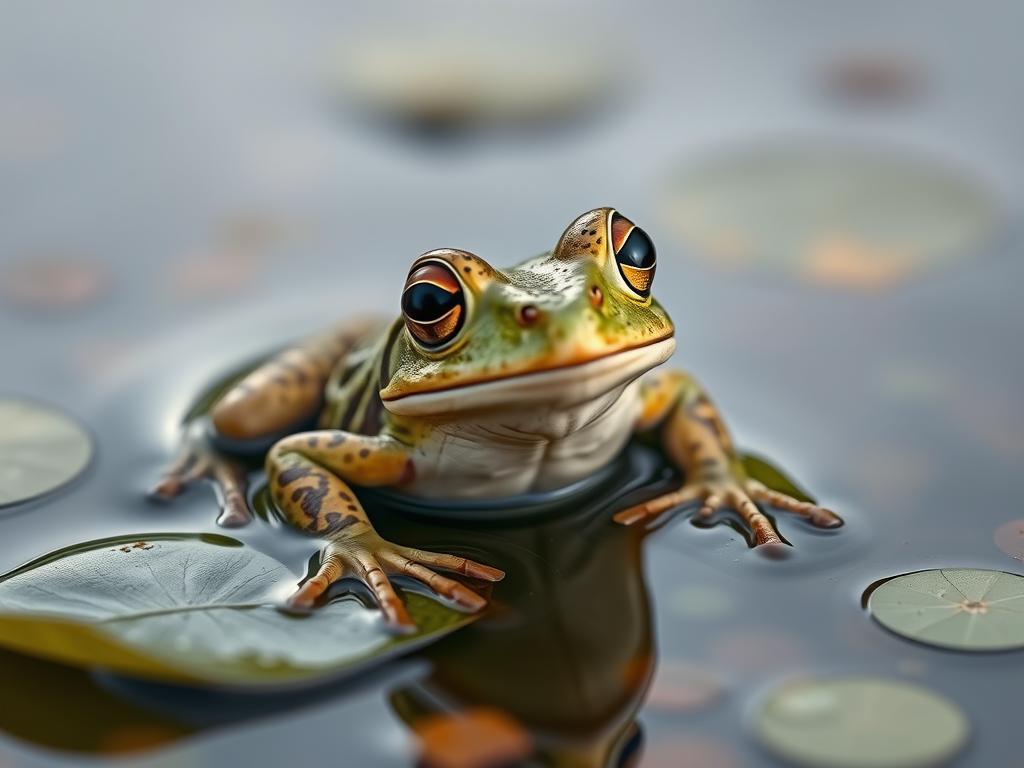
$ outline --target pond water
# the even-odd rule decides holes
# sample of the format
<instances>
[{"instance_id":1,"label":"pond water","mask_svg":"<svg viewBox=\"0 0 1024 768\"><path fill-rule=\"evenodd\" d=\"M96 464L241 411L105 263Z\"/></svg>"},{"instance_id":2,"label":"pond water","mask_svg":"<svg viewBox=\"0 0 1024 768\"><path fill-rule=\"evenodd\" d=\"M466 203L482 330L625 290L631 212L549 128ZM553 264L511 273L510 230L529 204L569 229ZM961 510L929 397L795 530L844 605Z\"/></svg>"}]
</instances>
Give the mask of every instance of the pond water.
<instances>
[{"instance_id":1,"label":"pond water","mask_svg":"<svg viewBox=\"0 0 1024 768\"><path fill-rule=\"evenodd\" d=\"M409 515L378 498L370 510L382 535L409 544L462 553L506 570L487 616L432 646L342 682L274 695L200 691L116 678L0 650L0 764L16 766L81 765L85 760L143 766L328 764L406 766L475 728L513 756L528 746L539 765L673 765L732 766L777 764L756 736L759 709L782 682L805 678L874 678L918 685L951 701L970 727L956 765L1011 765L1019 752L1016 714L1024 652L964 653L917 644L890 633L867 615L861 595L880 579L928 568L982 568L1024 573L1009 523L1024 518L1019 491L1024 462L1023 260L1020 215L1021 122L1005 105L1022 101L997 74L1011 23L986 22L990 56L979 56L910 15L886 21L921 43L913 53L931 86L922 102L877 113L847 113L804 87L822 58L817 39L783 3L770 16L754 5L717 20L706 10L652 7L648 15L619 22L651 49L637 58L639 86L605 112L546 134L422 143L335 113L322 63L362 24L379 30L387 20L365 9L346 15L323 7L300 16L264 9L243 18L222 10L178 21L138 11L99 22L71 4L57 23L26 7L4 34L3 56L28 75L16 102L52 126L5 160L2 268L70 262L84 277L51 302L8 278L0 295L0 391L68 412L89 430L96 454L83 474L53 494L0 510L0 571L84 540L131 533L217 531L214 495L198 487L167 507L148 503L143 495L175 449L182 417L204 387L280 344L346 315L395 310L407 265L422 251L439 246L463 246L502 266L550 247L574 216L597 205L615 204L653 235L661 257L654 292L676 322L680 346L672 363L694 371L719 404L741 447L769 457L847 521L839 531L820 533L781 513L776 519L791 547L781 559L762 556L727 525L699 527L683 514L648 532L611 524L614 509L669 482L657 454L639 445L627 452L617 478L544 517L473 522ZM899 281L848 279L848 251L826 281L802 280L769 264L750 272L706 253L692 259L663 196L672 168L729 138L751 146L769 137L850 135L890 148L911 145L986 187L998 214L994 230L931 270L901 261ZM316 544L264 520L229 533L303 575ZM825 24L840 42L856 10L838 10ZM470 722L446 726L435 715L466 711ZM698 51L705 66L689 67L686 51ZM982 23L963 8L962 24Z\"/></svg>"}]
</instances>

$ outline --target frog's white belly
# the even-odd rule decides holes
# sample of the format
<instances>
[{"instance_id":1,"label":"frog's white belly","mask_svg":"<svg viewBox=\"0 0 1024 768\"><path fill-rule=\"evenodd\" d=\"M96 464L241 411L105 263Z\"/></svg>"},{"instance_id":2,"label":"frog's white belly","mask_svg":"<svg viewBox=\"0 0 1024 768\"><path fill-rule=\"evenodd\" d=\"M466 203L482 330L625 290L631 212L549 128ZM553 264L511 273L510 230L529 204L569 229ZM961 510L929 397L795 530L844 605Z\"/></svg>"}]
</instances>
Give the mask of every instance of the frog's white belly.
<instances>
[{"instance_id":1,"label":"frog's white belly","mask_svg":"<svg viewBox=\"0 0 1024 768\"><path fill-rule=\"evenodd\" d=\"M638 383L632 381L583 404L557 409L534 405L525 406L522 410L508 410L498 414L440 424L417 449L414 458L416 479L401 488L404 493L435 498L493 498L558 488L587 477L613 460L631 437L640 407Z\"/></svg>"}]
</instances>

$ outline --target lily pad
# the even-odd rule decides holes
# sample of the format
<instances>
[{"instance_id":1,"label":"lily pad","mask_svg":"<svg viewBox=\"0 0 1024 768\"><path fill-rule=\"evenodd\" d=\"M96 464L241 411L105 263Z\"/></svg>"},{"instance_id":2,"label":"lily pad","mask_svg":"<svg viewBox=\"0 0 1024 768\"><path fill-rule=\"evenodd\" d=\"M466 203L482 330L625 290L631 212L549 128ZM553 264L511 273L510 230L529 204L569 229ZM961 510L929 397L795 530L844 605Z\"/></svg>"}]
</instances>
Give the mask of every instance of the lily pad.
<instances>
[{"instance_id":1,"label":"lily pad","mask_svg":"<svg viewBox=\"0 0 1024 768\"><path fill-rule=\"evenodd\" d=\"M959 650L992 651L1024 648L1024 577L1006 572L981 569L935 569L901 575L884 582L870 593L867 605L869 611L878 622L898 635L932 645Z\"/></svg>"},{"instance_id":2,"label":"lily pad","mask_svg":"<svg viewBox=\"0 0 1024 768\"><path fill-rule=\"evenodd\" d=\"M15 399L0 399L0 473L0 507L30 500L64 485L85 469L92 456L92 442L88 434L79 424L56 410L31 402Z\"/></svg>"},{"instance_id":3,"label":"lily pad","mask_svg":"<svg viewBox=\"0 0 1024 768\"><path fill-rule=\"evenodd\" d=\"M350 673L441 637L473 619L419 594L406 594L408 610L419 628L415 634L398 636L387 630L379 610L367 608L355 597L340 598L306 616L281 612L275 605L295 585L295 576L281 563L228 537L209 535L150 534L145 537L122 537L93 541L48 555L0 578L0 646L73 665L100 668L127 675L174 682L252 687L316 682Z\"/></svg>"},{"instance_id":4,"label":"lily pad","mask_svg":"<svg viewBox=\"0 0 1024 768\"><path fill-rule=\"evenodd\" d=\"M848 678L825 680L808 680L785 684L770 693L757 714L755 725L758 737L768 749L780 757L798 765L819 768L906 768L944 764L966 744L970 726L960 710L946 698L919 686L889 680Z\"/></svg>"},{"instance_id":5,"label":"lily pad","mask_svg":"<svg viewBox=\"0 0 1024 768\"><path fill-rule=\"evenodd\" d=\"M813 284L854 291L874 291L890 288L927 271L976 255L997 229L1001 212L988 186L968 172L925 157L882 146L847 144L826 140L778 140L708 156L678 172L670 181L667 208L673 225L696 256L729 270L769 270Z\"/></svg>"}]
</instances>

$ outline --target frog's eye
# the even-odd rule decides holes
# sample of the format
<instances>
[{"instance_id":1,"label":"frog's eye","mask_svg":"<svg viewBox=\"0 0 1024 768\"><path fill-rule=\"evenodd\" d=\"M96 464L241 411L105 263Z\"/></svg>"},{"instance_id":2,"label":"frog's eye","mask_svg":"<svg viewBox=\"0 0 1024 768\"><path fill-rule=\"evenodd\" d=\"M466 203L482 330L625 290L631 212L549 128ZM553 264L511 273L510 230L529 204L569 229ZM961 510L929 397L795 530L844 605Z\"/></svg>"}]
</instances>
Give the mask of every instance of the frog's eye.
<instances>
[{"instance_id":1,"label":"frog's eye","mask_svg":"<svg viewBox=\"0 0 1024 768\"><path fill-rule=\"evenodd\" d=\"M464 291L458 279L446 263L430 261L414 269L408 277L401 304L407 327L414 338L426 348L435 349L444 346L456 336L463 323L466 312L466 305Z\"/></svg>"},{"instance_id":2,"label":"frog's eye","mask_svg":"<svg viewBox=\"0 0 1024 768\"><path fill-rule=\"evenodd\" d=\"M649 297L656 266L656 250L652 241L646 233L627 219L616 213L612 215L611 228L611 240L620 274L631 289L644 298Z\"/></svg>"}]
</instances>

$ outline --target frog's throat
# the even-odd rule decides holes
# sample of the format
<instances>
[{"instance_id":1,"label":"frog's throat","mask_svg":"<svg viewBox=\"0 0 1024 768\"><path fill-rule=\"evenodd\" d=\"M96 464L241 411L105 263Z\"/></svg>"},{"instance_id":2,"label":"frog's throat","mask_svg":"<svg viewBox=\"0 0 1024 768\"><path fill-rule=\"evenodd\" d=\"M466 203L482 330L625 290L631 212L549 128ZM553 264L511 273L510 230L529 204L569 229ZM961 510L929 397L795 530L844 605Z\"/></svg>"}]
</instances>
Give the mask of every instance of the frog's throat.
<instances>
[{"instance_id":1,"label":"frog's throat","mask_svg":"<svg viewBox=\"0 0 1024 768\"><path fill-rule=\"evenodd\" d=\"M383 400L384 408L397 415L410 416L440 415L466 411L507 409L516 410L539 405L555 408L569 407L590 401L627 384L668 359L675 349L675 338L669 337L580 363L488 381L454 386L443 390L410 394Z\"/></svg>"}]
</instances>

